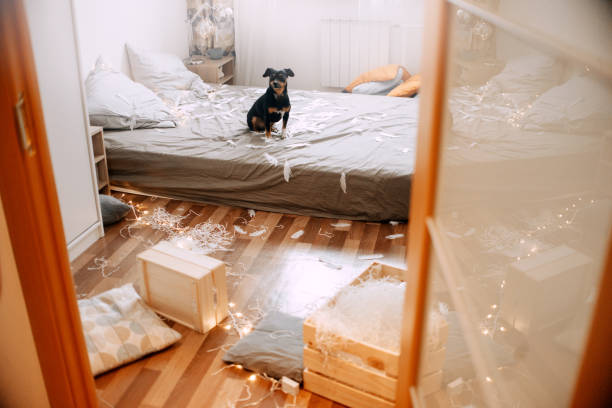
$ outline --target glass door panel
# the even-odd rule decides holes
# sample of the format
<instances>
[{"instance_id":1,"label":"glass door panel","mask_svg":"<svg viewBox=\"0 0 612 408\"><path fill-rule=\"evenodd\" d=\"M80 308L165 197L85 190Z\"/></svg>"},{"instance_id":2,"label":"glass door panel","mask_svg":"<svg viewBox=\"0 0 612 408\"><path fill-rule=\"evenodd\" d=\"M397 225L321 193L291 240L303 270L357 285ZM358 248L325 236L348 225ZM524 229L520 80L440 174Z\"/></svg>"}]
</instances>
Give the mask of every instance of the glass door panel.
<instances>
[{"instance_id":1,"label":"glass door panel","mask_svg":"<svg viewBox=\"0 0 612 408\"><path fill-rule=\"evenodd\" d=\"M447 58L446 99L441 141L436 204L429 228L435 236L433 250L437 259L444 259L438 280L443 282L462 323L461 327L471 348L472 362L480 379L489 377L495 391L482 401L483 406L566 406L571 395L590 322L612 224L612 82L590 66L576 63L542 49L491 24L487 35L476 37L465 29L466 20L479 19L451 5L450 39ZM497 357L499 348L507 349L512 358L501 365ZM441 296L432 290L429 307L435 307ZM454 379L445 378L441 388L445 391Z\"/></svg>"},{"instance_id":2,"label":"glass door panel","mask_svg":"<svg viewBox=\"0 0 612 408\"><path fill-rule=\"evenodd\" d=\"M503 368L512 358L512 350L500 344L495 349L496 355L482 355L478 350L489 351L482 348L481 342L494 344L493 337L496 323L495 310L491 309L491 315L479 326L472 325L464 309L468 306L463 298L462 284L455 282L449 284L435 255L430 258L430 281L428 297L428 313L426 321L426 337L422 351L418 385L418 396L422 406L429 408L456 407L472 406L477 407L495 406L493 401L499 399L496 377L500 374L500 370L488 370L488 364L483 362L483 358L489 359L492 366ZM431 381L438 369L440 374L437 382Z\"/></svg>"},{"instance_id":3,"label":"glass door panel","mask_svg":"<svg viewBox=\"0 0 612 408\"><path fill-rule=\"evenodd\" d=\"M462 1L450 1L461 7L462 3L484 10L503 20L509 21L544 39L549 39L555 42L561 42L577 52L592 56L594 61L599 60L602 64L612 68L612 59L610 53L612 46L612 5L609 1L593 0L473 0ZM486 36L495 30L494 25L476 18L460 9L456 9L459 14L460 21L464 28L472 31L475 37Z\"/></svg>"}]
</instances>

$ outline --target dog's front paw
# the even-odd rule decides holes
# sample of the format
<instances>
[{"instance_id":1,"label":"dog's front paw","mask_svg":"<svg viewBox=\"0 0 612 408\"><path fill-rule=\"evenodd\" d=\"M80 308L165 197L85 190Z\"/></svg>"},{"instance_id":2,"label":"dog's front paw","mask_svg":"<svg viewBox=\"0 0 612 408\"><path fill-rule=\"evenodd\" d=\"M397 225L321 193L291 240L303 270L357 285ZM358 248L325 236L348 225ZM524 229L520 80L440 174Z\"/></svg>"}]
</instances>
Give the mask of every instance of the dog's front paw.
<instances>
[{"instance_id":1,"label":"dog's front paw","mask_svg":"<svg viewBox=\"0 0 612 408\"><path fill-rule=\"evenodd\" d=\"M284 139L286 138L286 129L283 129L281 134L281 138Z\"/></svg>"}]
</instances>

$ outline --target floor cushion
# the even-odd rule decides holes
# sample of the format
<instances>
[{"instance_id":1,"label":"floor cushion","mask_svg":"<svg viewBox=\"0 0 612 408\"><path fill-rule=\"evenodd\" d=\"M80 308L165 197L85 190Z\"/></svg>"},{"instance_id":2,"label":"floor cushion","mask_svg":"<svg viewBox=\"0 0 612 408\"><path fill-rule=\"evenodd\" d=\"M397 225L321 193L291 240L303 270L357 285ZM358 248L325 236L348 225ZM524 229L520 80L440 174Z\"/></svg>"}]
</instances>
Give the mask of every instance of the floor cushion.
<instances>
[{"instance_id":1,"label":"floor cushion","mask_svg":"<svg viewBox=\"0 0 612 408\"><path fill-rule=\"evenodd\" d=\"M238 341L223 357L223 362L240 364L245 368L256 372L263 373L275 378L279 379L285 376L299 382L302 382L303 360L303 337L302 332L303 318L294 317L278 311L273 311L264 316L252 332Z\"/></svg>"},{"instance_id":2,"label":"floor cushion","mask_svg":"<svg viewBox=\"0 0 612 408\"><path fill-rule=\"evenodd\" d=\"M104 194L100 194L99 197L100 201L101 213L103 221L104 226L106 226L117 222L124 218L124 216L132 209L129 205L118 199L112 196Z\"/></svg>"},{"instance_id":3,"label":"floor cushion","mask_svg":"<svg viewBox=\"0 0 612 408\"><path fill-rule=\"evenodd\" d=\"M181 337L180 333L168 327L144 302L136 292L132 284L127 284L121 287L109 290L91 298L78 300L78 305L81 317L88 354L93 375L97 375L140 358L146 355L163 349L177 342Z\"/></svg>"}]
</instances>

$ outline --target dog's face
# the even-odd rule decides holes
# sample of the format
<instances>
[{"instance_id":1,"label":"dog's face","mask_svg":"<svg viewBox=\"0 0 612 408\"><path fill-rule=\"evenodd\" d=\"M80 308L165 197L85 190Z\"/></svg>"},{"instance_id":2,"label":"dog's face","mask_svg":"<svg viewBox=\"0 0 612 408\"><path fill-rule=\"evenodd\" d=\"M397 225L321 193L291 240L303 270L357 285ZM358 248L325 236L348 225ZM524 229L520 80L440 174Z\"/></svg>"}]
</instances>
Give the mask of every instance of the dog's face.
<instances>
[{"instance_id":1,"label":"dog's face","mask_svg":"<svg viewBox=\"0 0 612 408\"><path fill-rule=\"evenodd\" d=\"M288 77L293 77L294 75L293 70L289 69L276 70L268 67L262 77L269 77L269 84L274 90L276 92L280 94L285 90Z\"/></svg>"}]
</instances>

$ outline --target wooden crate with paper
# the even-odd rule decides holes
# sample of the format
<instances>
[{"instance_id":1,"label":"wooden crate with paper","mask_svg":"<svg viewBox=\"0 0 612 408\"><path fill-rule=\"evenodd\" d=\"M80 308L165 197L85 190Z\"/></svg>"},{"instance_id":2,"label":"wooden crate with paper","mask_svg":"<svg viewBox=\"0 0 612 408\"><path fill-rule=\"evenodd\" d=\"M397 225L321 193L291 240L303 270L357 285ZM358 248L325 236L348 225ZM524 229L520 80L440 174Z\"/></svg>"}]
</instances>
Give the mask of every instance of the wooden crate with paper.
<instances>
[{"instance_id":1,"label":"wooden crate with paper","mask_svg":"<svg viewBox=\"0 0 612 408\"><path fill-rule=\"evenodd\" d=\"M303 325L304 349L304 389L349 406L359 408L394 408L399 370L399 345L405 284L403 278L405 271L385 264L374 262L348 286L344 288L326 304L308 317ZM430 393L440 389L448 328L444 318L437 313L434 329L429 330L430 354L425 360L427 364L422 371L421 387Z\"/></svg>"}]
</instances>

